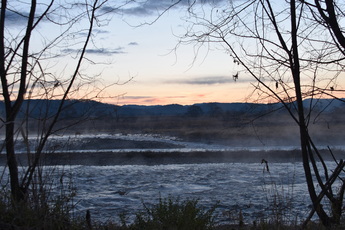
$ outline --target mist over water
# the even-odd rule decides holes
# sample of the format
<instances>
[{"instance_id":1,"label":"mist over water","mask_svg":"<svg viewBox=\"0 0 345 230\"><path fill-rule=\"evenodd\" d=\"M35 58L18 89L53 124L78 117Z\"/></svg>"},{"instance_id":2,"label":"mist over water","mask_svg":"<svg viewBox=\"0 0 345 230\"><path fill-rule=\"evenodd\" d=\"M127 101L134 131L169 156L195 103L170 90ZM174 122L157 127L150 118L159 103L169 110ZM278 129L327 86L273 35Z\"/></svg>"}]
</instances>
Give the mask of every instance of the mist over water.
<instances>
[{"instance_id":1,"label":"mist over water","mask_svg":"<svg viewBox=\"0 0 345 230\"><path fill-rule=\"evenodd\" d=\"M107 134L73 135L51 136L46 147L46 150L52 152L66 153L71 152L75 153L86 152L141 152L145 151L160 152L171 152L175 151L182 152L203 151L203 152L226 151L234 151L238 150L255 151L284 150L290 150L299 149L298 145L293 145L289 144L283 145L274 143L270 143L270 145L264 145L259 142L254 145L249 142L244 146L241 141L237 144L219 144L211 142L208 143L191 141L186 141L173 136L169 136L149 134L119 134ZM19 153L26 153L26 144L18 140L16 144ZM31 146L35 146L36 137L29 138Z\"/></svg>"}]
</instances>

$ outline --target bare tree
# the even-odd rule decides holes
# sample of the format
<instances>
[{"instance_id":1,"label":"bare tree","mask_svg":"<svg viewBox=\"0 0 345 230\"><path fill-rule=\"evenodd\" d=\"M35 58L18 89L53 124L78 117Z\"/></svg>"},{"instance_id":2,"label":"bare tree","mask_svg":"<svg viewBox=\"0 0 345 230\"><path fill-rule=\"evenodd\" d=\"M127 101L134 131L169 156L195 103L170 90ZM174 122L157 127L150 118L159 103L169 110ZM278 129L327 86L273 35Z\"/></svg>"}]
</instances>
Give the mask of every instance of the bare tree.
<instances>
[{"instance_id":1,"label":"bare tree","mask_svg":"<svg viewBox=\"0 0 345 230\"><path fill-rule=\"evenodd\" d=\"M345 165L343 161L336 160L338 166L333 170L329 170L313 140L308 128L314 106L318 103L318 99L328 96L336 98L342 87L337 79L344 70L344 48L343 43L344 29L339 22L344 19L343 2L330 0L309 2L292 0L288 1L252 0L245 1L223 1L200 5L193 3L188 10L189 14L184 19L188 22L187 33L181 37L181 44L194 44L197 51L201 46L221 45L224 49L233 58L233 62L238 65L234 74L237 80L250 77L255 80L254 86L262 101L269 98L282 103L298 126L300 135L300 144L306 181L313 208L307 220L316 212L323 224L327 226L339 223L341 215L345 185L340 178L341 187L335 194L334 184ZM325 207L319 203L325 196L331 204L331 216L327 213ZM319 192L314 182L321 188ZM309 99L309 105L306 104L305 99ZM317 165L317 161L321 161L321 166Z\"/></svg>"},{"instance_id":2,"label":"bare tree","mask_svg":"<svg viewBox=\"0 0 345 230\"><path fill-rule=\"evenodd\" d=\"M343 18L345 14L344 8L344 4L339 1L330 0L320 1L322 0L307 1L301 0L307 6L311 13L314 19L328 30L334 42L339 48L340 52L345 53L344 48L345 50L345 43L344 28L341 27L339 19Z\"/></svg>"},{"instance_id":3,"label":"bare tree","mask_svg":"<svg viewBox=\"0 0 345 230\"><path fill-rule=\"evenodd\" d=\"M35 0L28 2L16 2L5 0L1 2L0 27L0 66L1 92L5 107L5 116L1 121L5 129L5 147L10 178L10 185L13 201L27 201L28 193L48 139L56 130L54 128L58 122L66 101L71 98L85 98L91 92L86 89L93 91L93 96L97 96L102 90L91 89L91 83L96 80L92 77L88 77L82 70L83 63L94 64L86 55L89 46L93 44L93 34L94 28L107 22L104 16L107 12L105 6L108 0L87 0L83 2L75 1L69 2L54 0L39 2ZM44 112L42 119L38 121L38 144L29 156L29 164L21 176L19 169L15 145L17 139L21 134L30 149L27 139L29 135L27 125L29 117L19 117L20 112L29 112L23 106L23 102L31 99L59 99L59 106L52 111L48 108ZM61 64L60 68L52 68Z\"/></svg>"}]
</instances>

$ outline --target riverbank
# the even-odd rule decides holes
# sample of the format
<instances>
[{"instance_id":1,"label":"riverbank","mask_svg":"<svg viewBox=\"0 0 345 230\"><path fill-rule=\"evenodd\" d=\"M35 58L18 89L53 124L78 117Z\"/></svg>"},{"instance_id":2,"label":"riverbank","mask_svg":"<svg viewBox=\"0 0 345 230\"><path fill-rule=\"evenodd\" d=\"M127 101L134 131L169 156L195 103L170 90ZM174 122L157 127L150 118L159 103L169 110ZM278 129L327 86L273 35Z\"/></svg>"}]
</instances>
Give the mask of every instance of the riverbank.
<instances>
[{"instance_id":1,"label":"riverbank","mask_svg":"<svg viewBox=\"0 0 345 230\"><path fill-rule=\"evenodd\" d=\"M160 152L158 148L157 151L134 150L128 151L103 151L105 150L96 151L60 152L48 153L43 155L41 162L42 165L81 165L98 166L121 165L156 165L179 164L192 164L215 163L261 163L265 162L272 163L301 162L300 150L280 150L258 151L239 150L229 151L203 151L205 150L183 152L174 150ZM20 165L27 166L28 157L26 153L17 154L17 158ZM336 150L332 153L339 159L345 159L345 151L341 150ZM331 154L326 150L320 150L325 160L332 160ZM0 165L4 166L6 162L6 154L0 154Z\"/></svg>"},{"instance_id":2,"label":"riverbank","mask_svg":"<svg viewBox=\"0 0 345 230\"><path fill-rule=\"evenodd\" d=\"M155 165L178 164L192 164L215 163L258 163L264 160L268 162L293 162L300 161L299 150L285 151L274 150L270 151L201 151L182 152L178 151L161 152L143 151L136 151L134 150L129 152L109 152L103 151L85 152L81 151L75 152L57 152L44 154L41 161L43 165L85 165L96 166L119 165ZM18 161L21 165L26 166L28 157L24 154L17 154ZM0 165L4 166L6 161L6 157L3 153L0 157Z\"/></svg>"},{"instance_id":3,"label":"riverbank","mask_svg":"<svg viewBox=\"0 0 345 230\"><path fill-rule=\"evenodd\" d=\"M89 135L53 136L49 139L41 159L42 165L93 165L97 166L116 165L154 165L177 164L225 163L250 163L269 162L273 163L282 162L301 162L299 146L267 145L254 145L249 142L247 146L235 145L225 145L214 141L212 142L187 141L173 136L169 136L150 134L91 134ZM20 165L27 166L28 156L25 143L17 142L16 144L18 161ZM345 148L341 146L334 146L330 148L337 159L345 159ZM327 146L320 146L319 150L325 160L332 160L332 155ZM5 165L6 159L6 154L0 154L0 165ZM31 149L35 149L35 138L31 138L29 141Z\"/></svg>"}]
</instances>

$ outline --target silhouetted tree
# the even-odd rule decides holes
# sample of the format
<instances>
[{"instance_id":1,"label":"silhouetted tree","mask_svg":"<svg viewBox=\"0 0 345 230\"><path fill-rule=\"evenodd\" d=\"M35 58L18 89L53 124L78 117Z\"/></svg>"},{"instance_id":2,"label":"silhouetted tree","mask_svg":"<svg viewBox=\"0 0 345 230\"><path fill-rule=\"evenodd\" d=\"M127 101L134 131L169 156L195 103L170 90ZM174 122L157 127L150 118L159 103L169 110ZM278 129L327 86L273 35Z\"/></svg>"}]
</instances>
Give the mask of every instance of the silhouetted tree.
<instances>
[{"instance_id":1,"label":"silhouetted tree","mask_svg":"<svg viewBox=\"0 0 345 230\"><path fill-rule=\"evenodd\" d=\"M100 10L108 0L88 0L81 2L62 2L53 0L41 2L35 0L14 3L14 1L2 0L0 14L0 64L1 94L3 98L5 107L5 117L1 121L5 129L5 147L10 180L11 193L14 201L26 201L46 143L50 135L55 132L54 128L58 121L66 100L70 97L76 97L81 90L85 93L80 97L85 97L89 93L83 90L91 87L90 83L95 81L80 71L84 62L93 63L84 57L92 37L92 32L95 26L102 26L104 11ZM29 107L23 108L24 99L28 102L32 99L59 99L59 104L52 115L49 108L43 110L37 126L37 145L33 151L28 144L28 166L23 175L18 172L18 164L15 143L19 136L28 143L29 138L28 117L23 118L18 116L20 112L29 113ZM50 69L52 64L63 60L62 57L70 58L70 63L66 64L66 68L61 68L61 73L54 72ZM48 33L42 31L49 27Z\"/></svg>"},{"instance_id":2,"label":"silhouetted tree","mask_svg":"<svg viewBox=\"0 0 345 230\"><path fill-rule=\"evenodd\" d=\"M296 0L282 1L258 0L249 0L247 1L223 1L200 5L194 3L188 8L189 16L183 19L189 22L186 33L181 39L181 43L193 43L200 46L214 44L220 44L232 58L236 66L234 73L237 81L251 77L256 80L254 87L261 100L273 99L283 104L299 128L301 152L306 180L310 197L313 204L311 216L315 210L323 224L327 226L338 223L341 215L345 185L340 179L341 187L337 190L333 189L334 181L338 179L344 165L343 160L338 161L335 169L329 170L311 137L308 128L314 107L320 97L329 96L337 99L339 82L336 78L344 71L344 29L340 23L345 19L344 2L331 0L319 1L300 1ZM320 203L325 196L331 204L331 216ZM303 103L306 98L311 99L309 105ZM321 161L321 169L316 163L317 159ZM322 189L318 192L315 183ZM320 176L322 171L325 176Z\"/></svg>"},{"instance_id":3,"label":"silhouetted tree","mask_svg":"<svg viewBox=\"0 0 345 230\"><path fill-rule=\"evenodd\" d=\"M345 12L344 9L344 3L341 3L341 1L327 0L322 1L318 0L309 1L301 0L307 7L310 11L312 15L316 22L320 23L327 30L328 30L330 35L334 42L342 53L345 55L345 41L344 28L340 24L341 21L339 19L343 17Z\"/></svg>"}]
</instances>

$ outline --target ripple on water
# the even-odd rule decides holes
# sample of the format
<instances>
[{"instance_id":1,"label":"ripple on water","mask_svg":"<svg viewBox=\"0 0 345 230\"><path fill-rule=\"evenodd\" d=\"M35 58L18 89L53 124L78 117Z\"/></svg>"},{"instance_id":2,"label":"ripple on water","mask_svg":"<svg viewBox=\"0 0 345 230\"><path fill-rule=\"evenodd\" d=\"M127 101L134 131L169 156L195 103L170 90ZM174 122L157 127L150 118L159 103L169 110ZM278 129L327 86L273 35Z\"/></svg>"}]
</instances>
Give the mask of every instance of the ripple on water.
<instances>
[{"instance_id":1,"label":"ripple on water","mask_svg":"<svg viewBox=\"0 0 345 230\"><path fill-rule=\"evenodd\" d=\"M275 195L284 196L286 201L291 199L292 213L296 215L303 215L308 212L309 199L304 181L303 166L299 163L274 163L270 164L270 173L264 172L261 163L218 163L216 164L189 164L149 166L145 165L103 166L77 166L67 167L62 170L73 175L73 184L77 189L77 211L84 214L87 209L91 210L93 218L103 221L110 219L116 219L120 213L126 212L132 217L142 206L142 202L150 204L158 202L159 197L166 197L170 195L174 197L199 199L200 204L211 208L218 200L220 205L217 211L221 220L230 219L222 214L229 212L237 213L240 209L248 221L261 217L263 211L270 210Z\"/></svg>"}]
</instances>

